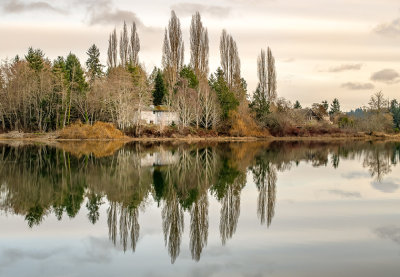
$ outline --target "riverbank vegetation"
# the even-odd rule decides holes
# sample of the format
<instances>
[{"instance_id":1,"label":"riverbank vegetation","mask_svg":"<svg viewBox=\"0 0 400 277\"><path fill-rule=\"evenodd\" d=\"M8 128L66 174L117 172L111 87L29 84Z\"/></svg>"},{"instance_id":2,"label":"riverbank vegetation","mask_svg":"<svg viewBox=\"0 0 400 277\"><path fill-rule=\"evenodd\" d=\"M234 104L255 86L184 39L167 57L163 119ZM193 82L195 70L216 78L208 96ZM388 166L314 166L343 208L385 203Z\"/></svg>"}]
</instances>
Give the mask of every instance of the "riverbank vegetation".
<instances>
[{"instance_id":1,"label":"riverbank vegetation","mask_svg":"<svg viewBox=\"0 0 400 277\"><path fill-rule=\"evenodd\" d=\"M129 136L138 137L146 136L153 137L191 134L201 136L251 136L256 137L285 136L345 135L360 132L371 134L375 132L394 133L400 130L400 104L394 99L390 101L380 92L373 95L368 105L347 113L341 112L339 99L334 99L330 105L326 100L304 108L298 100L293 103L286 99L278 97L277 73L272 49L261 50L257 60L258 88L253 92L247 91L247 84L241 74L241 64L238 46L234 38L224 29L220 38L220 67L210 74L209 65L209 41L207 28L203 24L199 12L193 15L190 28L190 60L186 65L183 58L185 50L180 21L173 10L163 40L161 68L154 68L152 72L147 72L139 60L140 42L135 23L128 25L124 23L119 34L115 28L110 34L107 55L107 66L101 64L99 48L94 44L87 50L87 59L83 65L74 53L50 61L40 49L30 48L24 57L17 56L12 60L2 62L0 68L0 132L18 131L27 132L49 132L64 129L61 133L63 138L80 138L89 128L78 122L84 130L78 131L68 126L77 121L96 126L96 121L110 123ZM164 126L146 123L140 115L151 106L162 106L164 110L176 114L180 120Z\"/></svg>"}]
</instances>

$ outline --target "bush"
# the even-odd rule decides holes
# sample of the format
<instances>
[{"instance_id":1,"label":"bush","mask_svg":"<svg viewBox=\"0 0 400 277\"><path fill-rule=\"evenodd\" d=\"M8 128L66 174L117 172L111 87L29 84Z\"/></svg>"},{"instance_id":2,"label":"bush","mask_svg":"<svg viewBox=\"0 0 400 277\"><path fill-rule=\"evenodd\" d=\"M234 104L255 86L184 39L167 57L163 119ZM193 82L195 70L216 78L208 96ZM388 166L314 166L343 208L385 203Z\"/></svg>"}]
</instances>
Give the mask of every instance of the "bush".
<instances>
[{"instance_id":1,"label":"bush","mask_svg":"<svg viewBox=\"0 0 400 277\"><path fill-rule=\"evenodd\" d=\"M243 115L239 113L236 111L231 111L229 115L229 116L231 123L231 127L228 133L232 136L239 137L266 137L270 136L270 133L265 129L260 128L256 123L252 117L251 117L246 113Z\"/></svg>"},{"instance_id":2,"label":"bush","mask_svg":"<svg viewBox=\"0 0 400 277\"><path fill-rule=\"evenodd\" d=\"M84 124L80 121L78 121L62 129L59 133L57 138L62 139L77 139L81 140L88 139L121 139L125 138L124 134L119 130L111 123L97 122L94 125Z\"/></svg>"}]
</instances>

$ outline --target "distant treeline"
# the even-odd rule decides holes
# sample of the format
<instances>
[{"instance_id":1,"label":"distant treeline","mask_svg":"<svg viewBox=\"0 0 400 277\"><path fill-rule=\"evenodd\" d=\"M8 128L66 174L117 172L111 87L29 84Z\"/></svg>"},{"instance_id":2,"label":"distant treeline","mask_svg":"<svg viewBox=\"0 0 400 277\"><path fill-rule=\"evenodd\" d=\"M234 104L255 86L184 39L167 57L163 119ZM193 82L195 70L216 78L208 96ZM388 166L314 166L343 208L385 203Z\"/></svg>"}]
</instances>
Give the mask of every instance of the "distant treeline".
<instances>
[{"instance_id":1,"label":"distant treeline","mask_svg":"<svg viewBox=\"0 0 400 277\"><path fill-rule=\"evenodd\" d=\"M309 109L302 109L298 100L294 105L282 98L277 98L277 88L275 60L270 48L261 51L258 57L257 65L259 82L256 90L250 98L247 89L247 84L241 74L238 46L232 36L223 29L220 40L220 67L213 73L209 75L209 41L207 29L204 27L199 12L193 15L190 28L190 62L184 63L184 46L180 21L173 10L166 30L162 50L162 68L154 68L151 73L146 72L139 60L140 42L135 22L128 26L125 22L118 36L116 28L110 33L107 54L107 66L100 64L100 52L97 46L93 44L88 50L85 68L73 53L50 62L41 49L30 48L24 58L17 56L12 60L3 62L0 68L0 128L4 131L16 130L45 132L59 129L77 120L92 124L96 121L112 122L122 130L134 130L134 135L140 135L143 127L139 114L151 105L165 105L167 110L176 112L179 116L178 128L211 129L224 133L238 135L250 135L259 134L268 129L271 133L279 135L299 135L299 126L305 131L310 124L317 128L327 123L323 120L329 114L336 127L352 129L361 124L351 117L343 118L338 99L333 100L330 111L327 101L314 105ZM371 106L369 111L378 111L378 118L375 122L382 122L383 115L385 124L371 128L388 130L399 127L399 104L394 99L390 105L380 102ZM361 127L364 131L370 127Z\"/></svg>"}]
</instances>

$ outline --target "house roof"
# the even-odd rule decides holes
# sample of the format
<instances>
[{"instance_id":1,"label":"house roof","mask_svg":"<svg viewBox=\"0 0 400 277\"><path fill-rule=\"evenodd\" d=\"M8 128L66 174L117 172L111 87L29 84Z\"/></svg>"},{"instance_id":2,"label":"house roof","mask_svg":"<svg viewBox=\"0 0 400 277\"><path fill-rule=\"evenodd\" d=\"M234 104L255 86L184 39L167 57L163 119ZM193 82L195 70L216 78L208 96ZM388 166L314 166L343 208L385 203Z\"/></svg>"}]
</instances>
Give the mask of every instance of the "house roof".
<instances>
[{"instance_id":1,"label":"house roof","mask_svg":"<svg viewBox=\"0 0 400 277\"><path fill-rule=\"evenodd\" d=\"M153 105L143 108L144 111L151 111L166 112L170 112L170 108L169 110L168 106L164 105L160 105L156 106Z\"/></svg>"}]
</instances>

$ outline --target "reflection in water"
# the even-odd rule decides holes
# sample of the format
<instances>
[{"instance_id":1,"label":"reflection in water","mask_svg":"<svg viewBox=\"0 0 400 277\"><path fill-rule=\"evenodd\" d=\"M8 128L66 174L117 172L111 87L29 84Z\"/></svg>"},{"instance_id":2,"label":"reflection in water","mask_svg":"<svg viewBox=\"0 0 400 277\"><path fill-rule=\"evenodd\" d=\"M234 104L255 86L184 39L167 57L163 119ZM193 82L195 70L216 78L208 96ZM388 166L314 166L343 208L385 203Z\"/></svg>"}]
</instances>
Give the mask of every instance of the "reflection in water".
<instances>
[{"instance_id":1,"label":"reflection in water","mask_svg":"<svg viewBox=\"0 0 400 277\"><path fill-rule=\"evenodd\" d=\"M253 177L259 193L258 197L257 210L258 217L260 218L261 224L264 224L266 220L268 228L272 221L274 214L276 194L276 187L277 175L275 167L268 160L261 156L257 156L255 164L252 169Z\"/></svg>"},{"instance_id":2,"label":"reflection in water","mask_svg":"<svg viewBox=\"0 0 400 277\"><path fill-rule=\"evenodd\" d=\"M226 143L213 145L207 144L156 145L135 143L124 145L109 143L100 150L93 144L85 146L57 145L57 147L24 145L0 145L0 211L23 216L30 228L42 223L48 215L54 214L59 221L65 217L74 218L84 205L87 210L87 218L93 225L99 221L101 205L107 205L107 221L110 241L116 245L121 245L124 251L136 249L140 232L139 219L139 210L145 210L152 197L161 209L162 228L166 247L173 263L180 254L184 230L184 213L190 214L189 247L193 261L199 261L208 240L209 218L209 197L215 197L221 205L219 229L221 241L223 245L234 236L240 217L241 193L246 184L247 173L250 171L258 191L257 206L257 214L261 223L270 226L274 217L277 188L277 174L303 162L309 163L315 167L330 165L334 168L339 168L341 160L352 159L359 159L377 184L383 183L385 177L400 161L400 143L369 143L357 142L350 144L344 143L280 142L266 143L256 142L254 143Z\"/></svg>"}]
</instances>

